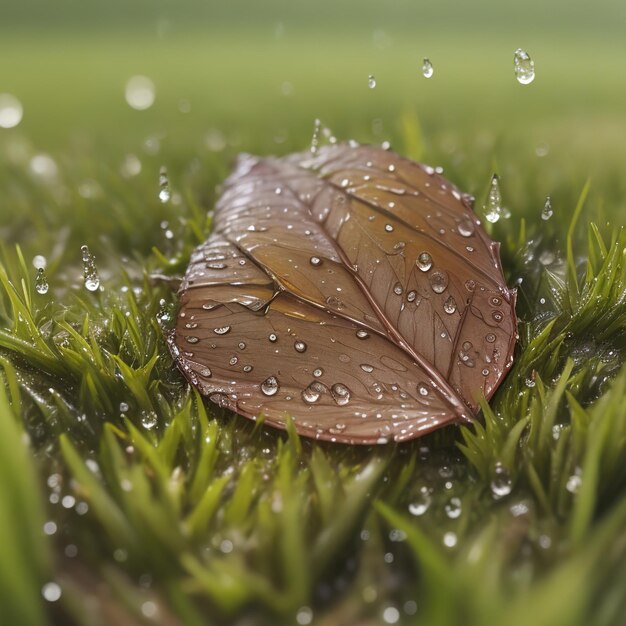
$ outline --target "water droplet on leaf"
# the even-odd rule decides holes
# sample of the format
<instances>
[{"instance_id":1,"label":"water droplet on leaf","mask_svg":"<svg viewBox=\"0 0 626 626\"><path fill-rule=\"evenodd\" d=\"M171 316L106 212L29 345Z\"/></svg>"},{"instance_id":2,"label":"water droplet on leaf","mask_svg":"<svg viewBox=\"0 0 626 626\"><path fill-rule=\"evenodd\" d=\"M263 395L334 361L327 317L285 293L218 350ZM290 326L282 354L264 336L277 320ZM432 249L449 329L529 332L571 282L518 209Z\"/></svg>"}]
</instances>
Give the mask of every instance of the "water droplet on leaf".
<instances>
[{"instance_id":1,"label":"water droplet on leaf","mask_svg":"<svg viewBox=\"0 0 626 626\"><path fill-rule=\"evenodd\" d=\"M416 263L417 267L423 272L426 272L430 270L433 264L431 255L425 251L421 252L417 259Z\"/></svg>"},{"instance_id":2,"label":"water droplet on leaf","mask_svg":"<svg viewBox=\"0 0 626 626\"><path fill-rule=\"evenodd\" d=\"M541 218L545 221L549 220L552 217L553 213L550 196L547 196L541 214Z\"/></svg>"},{"instance_id":3,"label":"water droplet on leaf","mask_svg":"<svg viewBox=\"0 0 626 626\"><path fill-rule=\"evenodd\" d=\"M370 89L374 89L376 87L377 83L375 78L373 75L369 75L368 78L368 86Z\"/></svg>"},{"instance_id":4,"label":"water droplet on leaf","mask_svg":"<svg viewBox=\"0 0 626 626\"><path fill-rule=\"evenodd\" d=\"M278 392L280 387L277 378L274 376L270 376L262 383L260 387L263 394L267 396L274 396Z\"/></svg>"},{"instance_id":5,"label":"water droplet on leaf","mask_svg":"<svg viewBox=\"0 0 626 626\"><path fill-rule=\"evenodd\" d=\"M159 191L158 196L161 203L167 203L171 198L171 193L167 171L164 166L160 168L159 179Z\"/></svg>"}]
</instances>

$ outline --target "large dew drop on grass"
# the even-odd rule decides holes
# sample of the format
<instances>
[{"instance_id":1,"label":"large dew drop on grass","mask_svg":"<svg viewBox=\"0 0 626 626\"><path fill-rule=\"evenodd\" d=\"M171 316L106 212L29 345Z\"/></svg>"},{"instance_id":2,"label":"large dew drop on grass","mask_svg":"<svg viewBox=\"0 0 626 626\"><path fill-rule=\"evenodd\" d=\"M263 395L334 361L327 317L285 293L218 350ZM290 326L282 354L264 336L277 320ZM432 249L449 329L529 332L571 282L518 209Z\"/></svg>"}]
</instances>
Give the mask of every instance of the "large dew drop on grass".
<instances>
[{"instance_id":1,"label":"large dew drop on grass","mask_svg":"<svg viewBox=\"0 0 626 626\"><path fill-rule=\"evenodd\" d=\"M16 127L21 122L23 115L23 108L21 103L13 94L3 93L0 96L0 128L4 128L7 129Z\"/></svg>"},{"instance_id":2,"label":"large dew drop on grass","mask_svg":"<svg viewBox=\"0 0 626 626\"><path fill-rule=\"evenodd\" d=\"M432 77L434 73L434 69L432 64L428 58L424 58L423 61L422 69L422 73L425 78L430 78Z\"/></svg>"},{"instance_id":3,"label":"large dew drop on grass","mask_svg":"<svg viewBox=\"0 0 626 626\"><path fill-rule=\"evenodd\" d=\"M95 257L91 254L87 245L81 247L83 266L84 284L86 289L89 291L94 292L100 287L100 278L95 263Z\"/></svg>"},{"instance_id":4,"label":"large dew drop on grass","mask_svg":"<svg viewBox=\"0 0 626 626\"><path fill-rule=\"evenodd\" d=\"M514 54L514 65L515 75L518 82L525 85L533 82L535 77L534 62L526 52L519 47Z\"/></svg>"},{"instance_id":5,"label":"large dew drop on grass","mask_svg":"<svg viewBox=\"0 0 626 626\"><path fill-rule=\"evenodd\" d=\"M502 207L502 201L499 183L499 178L497 174L493 174L488 195L486 204L484 205L485 217L490 223L496 223L502 215L503 210Z\"/></svg>"},{"instance_id":6,"label":"large dew drop on grass","mask_svg":"<svg viewBox=\"0 0 626 626\"><path fill-rule=\"evenodd\" d=\"M370 89L374 89L376 87L377 83L375 78L373 75L369 75L368 78L368 86Z\"/></svg>"}]
</instances>

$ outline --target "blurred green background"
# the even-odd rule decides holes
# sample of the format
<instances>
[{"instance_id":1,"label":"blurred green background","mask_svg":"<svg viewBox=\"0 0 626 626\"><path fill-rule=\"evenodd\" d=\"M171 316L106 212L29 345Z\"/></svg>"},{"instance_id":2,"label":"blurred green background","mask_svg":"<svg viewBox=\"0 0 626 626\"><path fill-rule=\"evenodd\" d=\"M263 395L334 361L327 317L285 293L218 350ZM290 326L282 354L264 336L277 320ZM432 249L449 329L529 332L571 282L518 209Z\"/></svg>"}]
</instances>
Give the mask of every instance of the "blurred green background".
<instances>
[{"instance_id":1,"label":"blurred green background","mask_svg":"<svg viewBox=\"0 0 626 626\"><path fill-rule=\"evenodd\" d=\"M0 26L0 91L16 95L24 106L24 118L17 130L0 134L3 143L19 132L45 150L81 140L114 145L120 150L137 149L137 142L154 133L159 135L163 152L206 147L206 134L215 128L240 149L274 146L275 152L304 147L303 136L317 116L343 138L351 136L361 141L377 141L393 134L406 111L417 114L426 140L447 135L443 147L452 153L479 136L485 141L513 142L523 137L530 150L547 143L556 161L575 155L579 164L593 170L626 155L626 75L622 66L626 57L626 3L615 0L588 3L530 0L524 2L372 0L311 1L209 0L114 0L103 2L28 0L4 4ZM136 73L151 77L156 89L155 105L143 112L132 110L123 99L126 81ZM524 87L513 80L512 57L517 46L526 49L536 61L537 79ZM425 55L434 63L435 76L427 81L419 72ZM378 84L374 91L367 88L367 75L374 74Z\"/></svg>"}]
</instances>

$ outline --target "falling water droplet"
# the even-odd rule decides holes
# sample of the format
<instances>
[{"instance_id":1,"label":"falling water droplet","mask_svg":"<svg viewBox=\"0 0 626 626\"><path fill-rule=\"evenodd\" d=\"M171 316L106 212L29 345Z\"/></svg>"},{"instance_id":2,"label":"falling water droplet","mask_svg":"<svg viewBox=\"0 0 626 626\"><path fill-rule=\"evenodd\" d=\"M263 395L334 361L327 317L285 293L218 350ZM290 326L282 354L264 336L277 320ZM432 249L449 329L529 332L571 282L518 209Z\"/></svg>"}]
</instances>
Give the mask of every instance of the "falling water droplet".
<instances>
[{"instance_id":1,"label":"falling water droplet","mask_svg":"<svg viewBox=\"0 0 626 626\"><path fill-rule=\"evenodd\" d=\"M6 93L2 93L0 96L0 128L4 128L7 129L16 127L21 122L23 115L23 110L21 102L13 95Z\"/></svg>"},{"instance_id":2,"label":"falling water droplet","mask_svg":"<svg viewBox=\"0 0 626 626\"><path fill-rule=\"evenodd\" d=\"M320 135L321 127L321 121L317 117L314 121L314 128L310 148L310 152L314 154L318 151Z\"/></svg>"},{"instance_id":3,"label":"falling water droplet","mask_svg":"<svg viewBox=\"0 0 626 626\"><path fill-rule=\"evenodd\" d=\"M484 205L485 217L491 223L496 223L500 218L502 214L502 201L499 183L499 178L497 174L493 174L488 195L486 204Z\"/></svg>"},{"instance_id":4,"label":"falling water droplet","mask_svg":"<svg viewBox=\"0 0 626 626\"><path fill-rule=\"evenodd\" d=\"M344 385L340 383L335 383L331 388L331 395L338 406L342 406L346 405L350 400L350 390Z\"/></svg>"},{"instance_id":5,"label":"falling water droplet","mask_svg":"<svg viewBox=\"0 0 626 626\"><path fill-rule=\"evenodd\" d=\"M370 74L368 77L368 86L370 89L374 89L375 88L377 84L376 80L374 76Z\"/></svg>"},{"instance_id":6,"label":"falling water droplet","mask_svg":"<svg viewBox=\"0 0 626 626\"><path fill-rule=\"evenodd\" d=\"M422 73L425 78L430 78L432 77L434 73L434 69L432 64L428 58L424 58L423 61L422 69Z\"/></svg>"},{"instance_id":7,"label":"falling water droplet","mask_svg":"<svg viewBox=\"0 0 626 626\"><path fill-rule=\"evenodd\" d=\"M167 171L165 167L166 166L162 166L159 173L159 195L158 193L159 200L163 203L168 203L171 197L171 193Z\"/></svg>"},{"instance_id":8,"label":"falling water droplet","mask_svg":"<svg viewBox=\"0 0 626 626\"><path fill-rule=\"evenodd\" d=\"M47 293L49 288L48 280L47 279L44 268L40 267L37 271L37 274L35 282L35 289L39 294L43 295Z\"/></svg>"},{"instance_id":9,"label":"falling water droplet","mask_svg":"<svg viewBox=\"0 0 626 626\"><path fill-rule=\"evenodd\" d=\"M426 272L431 269L433 263L431 255L425 251L418 256L416 263L418 267L422 272Z\"/></svg>"},{"instance_id":10,"label":"falling water droplet","mask_svg":"<svg viewBox=\"0 0 626 626\"><path fill-rule=\"evenodd\" d=\"M93 292L99 289L100 283L100 278L95 263L95 257L91 254L87 245L81 247L83 266L84 285L87 290Z\"/></svg>"},{"instance_id":11,"label":"falling water droplet","mask_svg":"<svg viewBox=\"0 0 626 626\"><path fill-rule=\"evenodd\" d=\"M260 387L263 394L267 396L274 396L278 392L280 387L278 380L275 376L270 376L262 383Z\"/></svg>"},{"instance_id":12,"label":"falling water droplet","mask_svg":"<svg viewBox=\"0 0 626 626\"><path fill-rule=\"evenodd\" d=\"M515 75L518 82L525 85L533 82L535 77L534 62L528 54L523 49L519 48L514 52L514 63Z\"/></svg>"},{"instance_id":13,"label":"falling water droplet","mask_svg":"<svg viewBox=\"0 0 626 626\"><path fill-rule=\"evenodd\" d=\"M550 196L547 196L544 205L543 210L542 208L541 218L545 221L549 220L552 217L553 213Z\"/></svg>"}]
</instances>

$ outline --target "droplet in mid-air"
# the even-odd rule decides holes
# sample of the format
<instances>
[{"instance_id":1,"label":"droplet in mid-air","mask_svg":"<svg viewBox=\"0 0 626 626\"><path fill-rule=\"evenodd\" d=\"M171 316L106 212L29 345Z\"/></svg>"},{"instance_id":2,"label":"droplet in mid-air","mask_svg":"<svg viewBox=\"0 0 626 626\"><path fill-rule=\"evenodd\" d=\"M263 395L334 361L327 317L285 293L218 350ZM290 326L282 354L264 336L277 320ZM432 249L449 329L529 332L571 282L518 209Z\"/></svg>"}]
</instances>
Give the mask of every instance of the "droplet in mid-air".
<instances>
[{"instance_id":1,"label":"droplet in mid-air","mask_svg":"<svg viewBox=\"0 0 626 626\"><path fill-rule=\"evenodd\" d=\"M83 245L81 249L83 265L84 286L88 291L95 292L100 287L100 280L95 261L95 257L91 254L87 245Z\"/></svg>"},{"instance_id":2,"label":"droplet in mid-air","mask_svg":"<svg viewBox=\"0 0 626 626\"><path fill-rule=\"evenodd\" d=\"M434 73L434 69L432 64L428 58L424 58L423 61L422 69L422 73L425 78L430 78L432 77Z\"/></svg>"},{"instance_id":3,"label":"droplet in mid-air","mask_svg":"<svg viewBox=\"0 0 626 626\"><path fill-rule=\"evenodd\" d=\"M551 200L549 196L547 196L542 211L541 216L544 221L548 220L552 217L553 213L552 205L551 204Z\"/></svg>"},{"instance_id":4,"label":"droplet in mid-air","mask_svg":"<svg viewBox=\"0 0 626 626\"><path fill-rule=\"evenodd\" d=\"M533 82L535 77L534 62L528 54L523 49L519 48L514 52L514 63L515 75L518 82L525 85Z\"/></svg>"},{"instance_id":5,"label":"droplet in mid-air","mask_svg":"<svg viewBox=\"0 0 626 626\"><path fill-rule=\"evenodd\" d=\"M168 203L171 197L171 193L167 171L164 166L160 168L159 177L159 191L158 195L159 199L162 203Z\"/></svg>"},{"instance_id":6,"label":"droplet in mid-air","mask_svg":"<svg viewBox=\"0 0 626 626\"><path fill-rule=\"evenodd\" d=\"M145 110L149 108L153 105L155 98L155 87L153 81L148 77L140 75L136 75L131 77L126 83L125 94L126 101L130 107L136 110Z\"/></svg>"},{"instance_id":7,"label":"droplet in mid-air","mask_svg":"<svg viewBox=\"0 0 626 626\"><path fill-rule=\"evenodd\" d=\"M38 268L37 273L35 284L35 289L39 294L43 295L47 293L49 288L48 280L47 279L44 268Z\"/></svg>"},{"instance_id":8,"label":"droplet in mid-air","mask_svg":"<svg viewBox=\"0 0 626 626\"><path fill-rule=\"evenodd\" d=\"M502 215L502 201L499 183L499 178L497 174L493 174L488 195L486 204L484 205L485 217L490 223L496 223Z\"/></svg>"},{"instance_id":9,"label":"droplet in mid-air","mask_svg":"<svg viewBox=\"0 0 626 626\"><path fill-rule=\"evenodd\" d=\"M21 122L23 115L23 108L21 103L13 94L3 93L0 96L0 128L4 128L7 129L16 127Z\"/></svg>"},{"instance_id":10,"label":"droplet in mid-air","mask_svg":"<svg viewBox=\"0 0 626 626\"><path fill-rule=\"evenodd\" d=\"M368 77L368 86L370 89L374 89L375 88L377 84L376 80L374 76L370 74Z\"/></svg>"}]
</instances>

